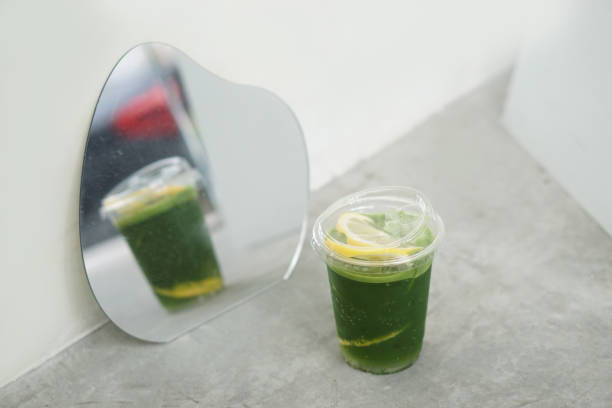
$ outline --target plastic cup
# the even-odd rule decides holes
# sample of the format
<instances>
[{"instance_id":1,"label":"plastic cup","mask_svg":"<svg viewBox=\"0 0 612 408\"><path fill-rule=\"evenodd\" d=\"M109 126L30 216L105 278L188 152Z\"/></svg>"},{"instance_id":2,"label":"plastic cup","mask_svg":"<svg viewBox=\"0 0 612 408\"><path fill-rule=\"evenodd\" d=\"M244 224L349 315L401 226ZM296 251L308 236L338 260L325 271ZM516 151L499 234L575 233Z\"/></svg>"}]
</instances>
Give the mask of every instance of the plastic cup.
<instances>
[{"instance_id":1,"label":"plastic cup","mask_svg":"<svg viewBox=\"0 0 612 408\"><path fill-rule=\"evenodd\" d=\"M422 348L424 334L431 270L435 250L441 240L444 229L442 220L434 211L428 199L419 191L406 187L382 187L361 191L343 198L333 204L318 217L313 228L312 246L324 260L327 267L337 332L343 357L350 366L363 371L378 374L394 373L410 366L417 360ZM339 216L348 212L366 214L384 221L386 225L399 231L396 241L375 247L379 251L377 256L346 256L333 249L337 243L353 248L358 252L363 250L363 245L348 245L334 231ZM417 247L421 249L409 256L389 248L402 248ZM411 222L396 222L391 218L401 210Z\"/></svg>"},{"instance_id":2,"label":"plastic cup","mask_svg":"<svg viewBox=\"0 0 612 408\"><path fill-rule=\"evenodd\" d=\"M103 200L101 212L102 216L111 220L124 237L157 298L163 306L171 310L181 307L197 298L215 293L224 287L210 237L205 224L199 198L200 176L183 158L174 157L154 162L139 170L117 185Z\"/></svg>"}]
</instances>

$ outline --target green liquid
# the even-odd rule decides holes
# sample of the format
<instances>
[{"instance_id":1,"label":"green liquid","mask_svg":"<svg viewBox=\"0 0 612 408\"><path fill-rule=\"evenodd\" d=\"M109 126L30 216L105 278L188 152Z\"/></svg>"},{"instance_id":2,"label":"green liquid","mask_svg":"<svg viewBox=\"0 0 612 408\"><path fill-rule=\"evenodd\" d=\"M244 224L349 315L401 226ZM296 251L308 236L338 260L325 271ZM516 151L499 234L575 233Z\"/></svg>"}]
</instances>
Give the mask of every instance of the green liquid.
<instances>
[{"instance_id":1,"label":"green liquid","mask_svg":"<svg viewBox=\"0 0 612 408\"><path fill-rule=\"evenodd\" d=\"M176 309L201 296L211 294L221 289L223 284L210 238L204 223L203 217L195 189L191 187L177 188L153 203L134 208L118 220L117 226L127 241L136 259L159 301L169 309Z\"/></svg>"},{"instance_id":2,"label":"green liquid","mask_svg":"<svg viewBox=\"0 0 612 408\"><path fill-rule=\"evenodd\" d=\"M389 275L386 282L379 276L372 279L361 276L356 280L356 275L336 266L327 266L337 330L344 358L348 364L357 369L378 374L392 373L408 367L416 361L421 350L424 334L431 268L431 263L411 270ZM395 280L401 276L409 278Z\"/></svg>"}]
</instances>

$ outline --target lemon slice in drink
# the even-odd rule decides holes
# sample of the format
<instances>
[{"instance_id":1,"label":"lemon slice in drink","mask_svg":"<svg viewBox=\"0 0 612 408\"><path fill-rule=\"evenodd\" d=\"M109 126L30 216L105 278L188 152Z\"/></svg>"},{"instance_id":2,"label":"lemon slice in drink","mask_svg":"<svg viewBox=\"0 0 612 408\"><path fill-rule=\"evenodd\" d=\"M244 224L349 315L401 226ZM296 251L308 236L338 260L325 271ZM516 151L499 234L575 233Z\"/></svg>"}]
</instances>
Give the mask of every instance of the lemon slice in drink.
<instances>
[{"instance_id":1,"label":"lemon slice in drink","mask_svg":"<svg viewBox=\"0 0 612 408\"><path fill-rule=\"evenodd\" d=\"M354 246L375 247L387 246L398 239L376 227L372 219L362 214L354 212L348 212L340 215L337 222L336 229L347 237L347 243Z\"/></svg>"},{"instance_id":2,"label":"lemon slice in drink","mask_svg":"<svg viewBox=\"0 0 612 408\"><path fill-rule=\"evenodd\" d=\"M341 215L338 220L336 227L337 231L343 233L346 237L346 244L329 238L326 239L326 243L329 248L341 255L348 257L355 257L369 259L387 259L400 256L406 256L420 251L423 247L397 247L392 245L399 239L378 228L370 217L354 212L348 212Z\"/></svg>"}]
</instances>

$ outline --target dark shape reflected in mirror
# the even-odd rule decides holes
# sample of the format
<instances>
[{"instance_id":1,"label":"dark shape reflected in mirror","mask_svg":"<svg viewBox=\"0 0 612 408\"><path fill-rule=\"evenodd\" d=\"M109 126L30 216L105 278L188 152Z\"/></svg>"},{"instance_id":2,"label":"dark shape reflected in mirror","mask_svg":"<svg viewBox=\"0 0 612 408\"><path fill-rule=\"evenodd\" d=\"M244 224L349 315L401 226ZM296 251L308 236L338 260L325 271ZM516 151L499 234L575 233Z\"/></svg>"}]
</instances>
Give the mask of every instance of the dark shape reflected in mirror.
<instances>
[{"instance_id":1,"label":"dark shape reflected in mirror","mask_svg":"<svg viewBox=\"0 0 612 408\"><path fill-rule=\"evenodd\" d=\"M296 118L286 104L266 90L232 83L211 74L175 48L150 42L136 47L123 56L112 71L100 95L91 124L84 159L80 199L80 232L85 268L94 296L108 317L120 328L133 336L150 341L168 341L227 310L289 276L298 258L304 237L308 192L308 164L302 133Z\"/></svg>"}]
</instances>

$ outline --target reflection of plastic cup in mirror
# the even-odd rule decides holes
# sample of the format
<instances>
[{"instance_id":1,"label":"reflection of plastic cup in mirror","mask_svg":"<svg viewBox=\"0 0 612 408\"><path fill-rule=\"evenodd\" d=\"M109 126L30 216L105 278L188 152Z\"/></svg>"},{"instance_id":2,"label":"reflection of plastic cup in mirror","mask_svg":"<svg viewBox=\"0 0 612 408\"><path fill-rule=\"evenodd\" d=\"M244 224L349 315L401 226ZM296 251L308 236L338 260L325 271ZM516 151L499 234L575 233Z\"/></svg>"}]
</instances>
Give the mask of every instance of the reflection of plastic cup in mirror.
<instances>
[{"instance_id":1,"label":"reflection of plastic cup in mirror","mask_svg":"<svg viewBox=\"0 0 612 408\"><path fill-rule=\"evenodd\" d=\"M444 231L442 221L422 194L414 189L399 187L383 187L353 194L333 204L315 221L312 244L314 248L324 259L327 266L338 336L345 361L354 368L377 374L392 373L408 367L414 363L420 354L424 333L431 268L434 252Z\"/></svg>"},{"instance_id":2,"label":"reflection of plastic cup in mirror","mask_svg":"<svg viewBox=\"0 0 612 408\"><path fill-rule=\"evenodd\" d=\"M110 219L126 240L132 252L160 302L169 310L175 310L201 297L211 295L222 289L223 283L210 236L206 227L199 198L200 176L183 158L175 157L154 162L136 172L116 186L102 201L102 215Z\"/></svg>"}]
</instances>

